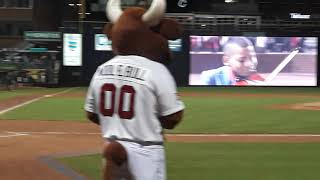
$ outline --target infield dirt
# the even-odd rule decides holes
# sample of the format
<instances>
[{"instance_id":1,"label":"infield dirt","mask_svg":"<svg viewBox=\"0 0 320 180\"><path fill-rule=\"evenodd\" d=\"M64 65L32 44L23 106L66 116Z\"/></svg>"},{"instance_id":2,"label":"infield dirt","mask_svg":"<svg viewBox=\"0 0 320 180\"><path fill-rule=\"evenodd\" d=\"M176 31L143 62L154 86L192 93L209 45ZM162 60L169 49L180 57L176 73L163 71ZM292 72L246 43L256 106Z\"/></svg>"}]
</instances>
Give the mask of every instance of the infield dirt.
<instances>
[{"instance_id":1,"label":"infield dirt","mask_svg":"<svg viewBox=\"0 0 320 180\"><path fill-rule=\"evenodd\" d=\"M91 152L100 152L103 144L103 140L100 135L100 130L98 126L88 122L75 122L51 121L34 121L30 120L26 121L10 120L0 120L0 180L24 180L28 179L33 180L61 180L70 179L69 177L48 167L45 163L39 161L39 158L45 156L54 156L64 154L79 154ZM166 135L167 141L174 142L320 142L320 136L314 136L276 135L272 136L268 135L245 135ZM0 111L33 99L39 97L43 96L43 94L35 94L31 96L23 96L11 98L0 102ZM80 97L84 97L84 93L74 94L68 93L57 96ZM180 96L205 96L196 94L184 93ZM272 107L275 108L291 108L289 107ZM295 109L298 106L294 105Z\"/></svg>"}]
</instances>

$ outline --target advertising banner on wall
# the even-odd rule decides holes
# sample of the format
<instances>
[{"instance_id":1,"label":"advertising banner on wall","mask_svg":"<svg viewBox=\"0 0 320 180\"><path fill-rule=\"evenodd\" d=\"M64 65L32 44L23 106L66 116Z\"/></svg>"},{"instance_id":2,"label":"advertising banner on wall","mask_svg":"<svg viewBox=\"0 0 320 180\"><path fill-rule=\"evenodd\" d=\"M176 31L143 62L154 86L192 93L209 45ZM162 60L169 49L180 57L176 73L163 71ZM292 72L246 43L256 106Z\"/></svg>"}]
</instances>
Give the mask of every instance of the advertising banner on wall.
<instances>
[{"instance_id":1,"label":"advertising banner on wall","mask_svg":"<svg viewBox=\"0 0 320 180\"><path fill-rule=\"evenodd\" d=\"M102 34L95 34L95 50L100 51L111 51L112 49L111 44L112 46L112 44L111 40L108 39L106 35Z\"/></svg>"},{"instance_id":2,"label":"advertising banner on wall","mask_svg":"<svg viewBox=\"0 0 320 180\"><path fill-rule=\"evenodd\" d=\"M95 34L95 50L98 51L112 51L112 41L104 34ZM177 52L182 51L182 39L178 39L176 40L168 40L168 44L171 51Z\"/></svg>"},{"instance_id":3,"label":"advertising banner on wall","mask_svg":"<svg viewBox=\"0 0 320 180\"><path fill-rule=\"evenodd\" d=\"M57 32L41 31L25 31L24 34L24 39L27 41L61 41L61 32Z\"/></svg>"},{"instance_id":4,"label":"advertising banner on wall","mask_svg":"<svg viewBox=\"0 0 320 180\"><path fill-rule=\"evenodd\" d=\"M82 66L82 34L69 34L67 33L63 35L63 65L66 66Z\"/></svg>"}]
</instances>

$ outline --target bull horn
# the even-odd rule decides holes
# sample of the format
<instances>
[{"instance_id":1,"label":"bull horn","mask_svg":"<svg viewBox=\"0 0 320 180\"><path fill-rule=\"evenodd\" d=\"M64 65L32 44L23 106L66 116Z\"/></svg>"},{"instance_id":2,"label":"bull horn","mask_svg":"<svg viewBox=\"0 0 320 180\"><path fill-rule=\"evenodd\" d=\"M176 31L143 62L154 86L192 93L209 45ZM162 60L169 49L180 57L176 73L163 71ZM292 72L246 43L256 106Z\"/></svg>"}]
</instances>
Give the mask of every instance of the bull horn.
<instances>
[{"instance_id":1,"label":"bull horn","mask_svg":"<svg viewBox=\"0 0 320 180\"><path fill-rule=\"evenodd\" d=\"M106 11L107 17L110 21L112 23L118 22L117 21L122 14L123 12L121 8L121 1L119 0L108 0L106 7Z\"/></svg>"},{"instance_id":2,"label":"bull horn","mask_svg":"<svg viewBox=\"0 0 320 180\"><path fill-rule=\"evenodd\" d=\"M152 4L151 4L149 9L144 14L142 17L143 22L144 22L150 26L154 26L158 24L159 24L160 20L164 14L166 9L166 0L153 0Z\"/></svg>"}]
</instances>

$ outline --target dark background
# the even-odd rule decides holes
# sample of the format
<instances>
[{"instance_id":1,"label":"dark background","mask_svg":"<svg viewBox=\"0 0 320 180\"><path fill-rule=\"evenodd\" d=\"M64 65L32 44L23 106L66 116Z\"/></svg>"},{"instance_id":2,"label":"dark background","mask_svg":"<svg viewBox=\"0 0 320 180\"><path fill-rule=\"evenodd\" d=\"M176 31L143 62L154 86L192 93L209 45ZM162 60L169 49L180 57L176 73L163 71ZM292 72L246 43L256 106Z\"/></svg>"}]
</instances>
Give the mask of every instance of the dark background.
<instances>
[{"instance_id":1,"label":"dark background","mask_svg":"<svg viewBox=\"0 0 320 180\"><path fill-rule=\"evenodd\" d=\"M259 34L266 36L303 36L320 37L320 0L235 0L231 3L226 3L225 0L167 0L167 15L174 18L183 24L185 28L185 33L183 39L183 48L181 52L174 52L174 62L168 67L174 76L179 86L188 86L189 64L189 35L214 35L218 36L229 35L246 36L249 34L253 36ZM89 82L97 66L113 57L112 52L98 51L94 51L94 34L101 33L104 24L108 23L105 13L105 1L100 0L0 0L0 48L21 48L20 44L25 44L23 36L23 31L56 31L64 33L83 33L83 67L61 67L59 82L62 85L87 85ZM51 50L61 51L58 57L62 61L62 42L58 43L46 42L31 42L36 47L45 47ZM136 5L147 7L151 0L122 0L122 7L124 8ZM290 19L290 13L310 14L311 19ZM222 18L212 21L212 16L221 15L231 16L235 21L230 22L226 21ZM71 6L68 4L77 4L86 2L82 9L78 6ZM84 9L87 15L83 16L79 14ZM181 20L182 15L187 18Z\"/></svg>"}]
</instances>

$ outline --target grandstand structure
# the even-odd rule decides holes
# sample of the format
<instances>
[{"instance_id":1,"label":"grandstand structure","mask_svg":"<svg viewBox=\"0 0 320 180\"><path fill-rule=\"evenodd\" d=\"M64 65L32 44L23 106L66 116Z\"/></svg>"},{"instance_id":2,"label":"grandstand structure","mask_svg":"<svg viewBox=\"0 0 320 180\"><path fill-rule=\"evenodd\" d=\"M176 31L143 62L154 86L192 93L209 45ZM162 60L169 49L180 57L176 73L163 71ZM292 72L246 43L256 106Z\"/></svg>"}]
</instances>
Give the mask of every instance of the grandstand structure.
<instances>
[{"instance_id":1,"label":"grandstand structure","mask_svg":"<svg viewBox=\"0 0 320 180\"><path fill-rule=\"evenodd\" d=\"M101 64L105 58L113 57L111 52L98 52L90 45L94 40L94 35L101 33L104 26L108 21L105 14L105 7L107 0L0 0L0 71L1 69L1 62L7 66L8 63L21 61L23 58L31 60L42 58L48 60L48 64L53 66L48 69L55 69L61 74L56 76L65 77L61 80L66 83L82 81L87 83L90 79L97 65ZM186 40L188 35L194 34L207 35L231 35L262 36L266 35L287 36L314 36L319 37L320 31L320 1L316 0L202 0L167 0L167 8L166 17L175 19L184 26L186 33ZM66 67L62 65L63 57L63 43L62 38L64 33L78 33L83 35L83 40L91 43L84 43L83 63L83 67ZM57 38L53 41L46 38L37 38L31 39L26 37L26 32L44 33L45 34L60 33L61 39ZM122 0L122 7L139 6L148 8L152 0ZM184 50L181 54L181 59L188 59L188 51ZM187 76L187 70L184 72L176 72L179 77ZM33 50L39 48L44 52L33 52ZM183 66L187 67L187 62L185 62ZM55 68L59 66L59 71ZM188 43L183 46L187 47Z\"/></svg>"}]
</instances>

